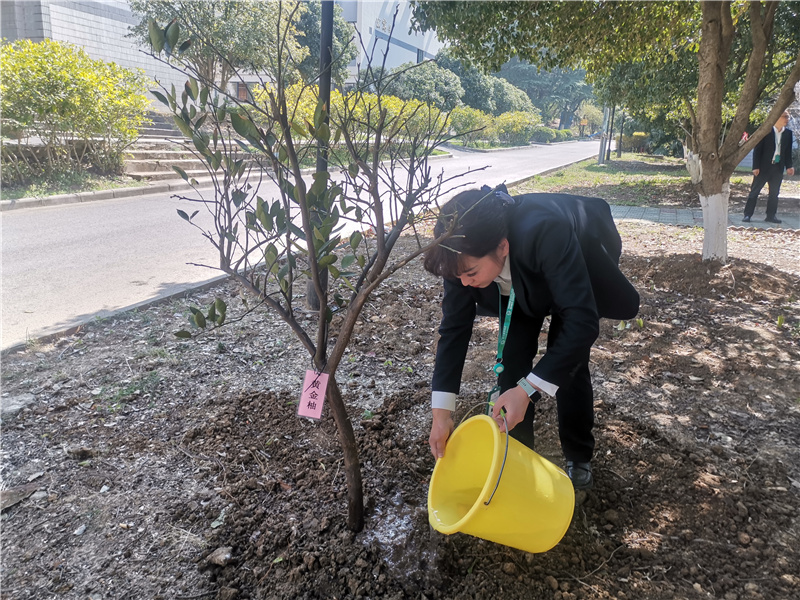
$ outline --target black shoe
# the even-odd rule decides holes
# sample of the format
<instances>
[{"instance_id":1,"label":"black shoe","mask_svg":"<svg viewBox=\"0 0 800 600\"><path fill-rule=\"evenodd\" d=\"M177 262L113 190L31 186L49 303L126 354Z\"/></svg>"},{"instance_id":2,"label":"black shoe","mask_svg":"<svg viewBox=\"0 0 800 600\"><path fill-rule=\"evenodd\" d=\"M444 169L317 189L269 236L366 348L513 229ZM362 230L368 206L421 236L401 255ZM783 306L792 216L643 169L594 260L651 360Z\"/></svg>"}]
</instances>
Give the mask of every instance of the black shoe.
<instances>
[{"instance_id":1,"label":"black shoe","mask_svg":"<svg viewBox=\"0 0 800 600\"><path fill-rule=\"evenodd\" d=\"M778 224L782 223L782 220L781 220L776 217L767 217L765 220L765 222L773 223Z\"/></svg>"},{"instance_id":2,"label":"black shoe","mask_svg":"<svg viewBox=\"0 0 800 600\"><path fill-rule=\"evenodd\" d=\"M577 490L590 490L593 486L593 478L590 462L584 462L566 461L566 472L573 484L573 487Z\"/></svg>"},{"instance_id":3,"label":"black shoe","mask_svg":"<svg viewBox=\"0 0 800 600\"><path fill-rule=\"evenodd\" d=\"M745 215L742 220L743 222L747 222L747 223L751 222L751 217L746 215Z\"/></svg>"}]
</instances>

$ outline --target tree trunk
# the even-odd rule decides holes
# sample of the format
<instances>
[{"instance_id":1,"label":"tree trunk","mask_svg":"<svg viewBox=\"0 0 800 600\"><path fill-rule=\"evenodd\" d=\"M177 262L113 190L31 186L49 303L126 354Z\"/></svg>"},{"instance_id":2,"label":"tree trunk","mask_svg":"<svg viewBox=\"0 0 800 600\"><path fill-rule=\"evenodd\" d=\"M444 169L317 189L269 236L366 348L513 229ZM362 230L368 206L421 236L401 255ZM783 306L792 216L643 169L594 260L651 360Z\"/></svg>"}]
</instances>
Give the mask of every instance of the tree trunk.
<instances>
[{"instance_id":1,"label":"tree trunk","mask_svg":"<svg viewBox=\"0 0 800 600\"><path fill-rule=\"evenodd\" d=\"M699 197L703 213L704 239L702 256L703 260L718 260L724 264L727 260L727 229L730 188L729 183L724 183L721 192L707 196L699 192Z\"/></svg>"},{"instance_id":2,"label":"tree trunk","mask_svg":"<svg viewBox=\"0 0 800 600\"><path fill-rule=\"evenodd\" d=\"M348 517L347 524L348 528L355 532L361 531L364 525L362 480L357 446L351 422L347 414L340 389L332 372L329 376L328 389L329 399L344 457L344 471L346 476L348 504Z\"/></svg>"}]
</instances>

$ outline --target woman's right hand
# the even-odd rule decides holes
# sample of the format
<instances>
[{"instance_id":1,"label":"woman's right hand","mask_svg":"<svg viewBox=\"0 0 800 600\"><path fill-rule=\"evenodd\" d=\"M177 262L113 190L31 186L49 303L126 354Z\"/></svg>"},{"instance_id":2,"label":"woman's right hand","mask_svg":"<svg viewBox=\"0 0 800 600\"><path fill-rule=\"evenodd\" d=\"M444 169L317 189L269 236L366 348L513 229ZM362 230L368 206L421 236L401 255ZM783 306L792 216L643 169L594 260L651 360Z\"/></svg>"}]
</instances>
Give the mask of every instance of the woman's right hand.
<instances>
[{"instance_id":1,"label":"woman's right hand","mask_svg":"<svg viewBox=\"0 0 800 600\"><path fill-rule=\"evenodd\" d=\"M441 408L432 409L433 414L431 430L429 438L429 442L434 458L438 459L443 457L447 440L452 432L454 427L454 423L452 417L452 411Z\"/></svg>"}]
</instances>

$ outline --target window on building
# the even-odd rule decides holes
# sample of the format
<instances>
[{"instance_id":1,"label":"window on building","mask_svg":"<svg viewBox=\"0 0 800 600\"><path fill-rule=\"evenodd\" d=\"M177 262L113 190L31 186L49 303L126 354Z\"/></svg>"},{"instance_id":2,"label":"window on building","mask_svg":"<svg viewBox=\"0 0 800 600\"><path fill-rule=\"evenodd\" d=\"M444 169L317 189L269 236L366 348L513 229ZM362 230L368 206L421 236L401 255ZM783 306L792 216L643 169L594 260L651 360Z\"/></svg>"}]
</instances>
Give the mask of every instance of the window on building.
<instances>
[{"instance_id":1,"label":"window on building","mask_svg":"<svg viewBox=\"0 0 800 600\"><path fill-rule=\"evenodd\" d=\"M249 98L249 91L247 86L245 83L237 82L237 99L241 101L247 101Z\"/></svg>"},{"instance_id":2,"label":"window on building","mask_svg":"<svg viewBox=\"0 0 800 600\"><path fill-rule=\"evenodd\" d=\"M424 51L421 49L417 49L417 58L416 62L419 63L423 62L425 60Z\"/></svg>"}]
</instances>

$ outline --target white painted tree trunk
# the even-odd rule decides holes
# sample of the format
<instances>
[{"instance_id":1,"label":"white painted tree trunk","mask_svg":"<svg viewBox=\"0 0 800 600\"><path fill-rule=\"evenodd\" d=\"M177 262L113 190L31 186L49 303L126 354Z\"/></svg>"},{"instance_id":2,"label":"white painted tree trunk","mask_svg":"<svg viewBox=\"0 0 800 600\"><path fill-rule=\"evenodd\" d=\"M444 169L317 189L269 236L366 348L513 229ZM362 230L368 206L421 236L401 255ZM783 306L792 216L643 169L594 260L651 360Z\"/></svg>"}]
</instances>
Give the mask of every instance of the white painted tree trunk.
<instances>
[{"instance_id":1,"label":"white painted tree trunk","mask_svg":"<svg viewBox=\"0 0 800 600\"><path fill-rule=\"evenodd\" d=\"M698 194L703 212L704 238L702 258L706 260L718 260L724 263L727 262L727 230L730 187L729 183L725 183L721 192L707 196Z\"/></svg>"}]
</instances>

